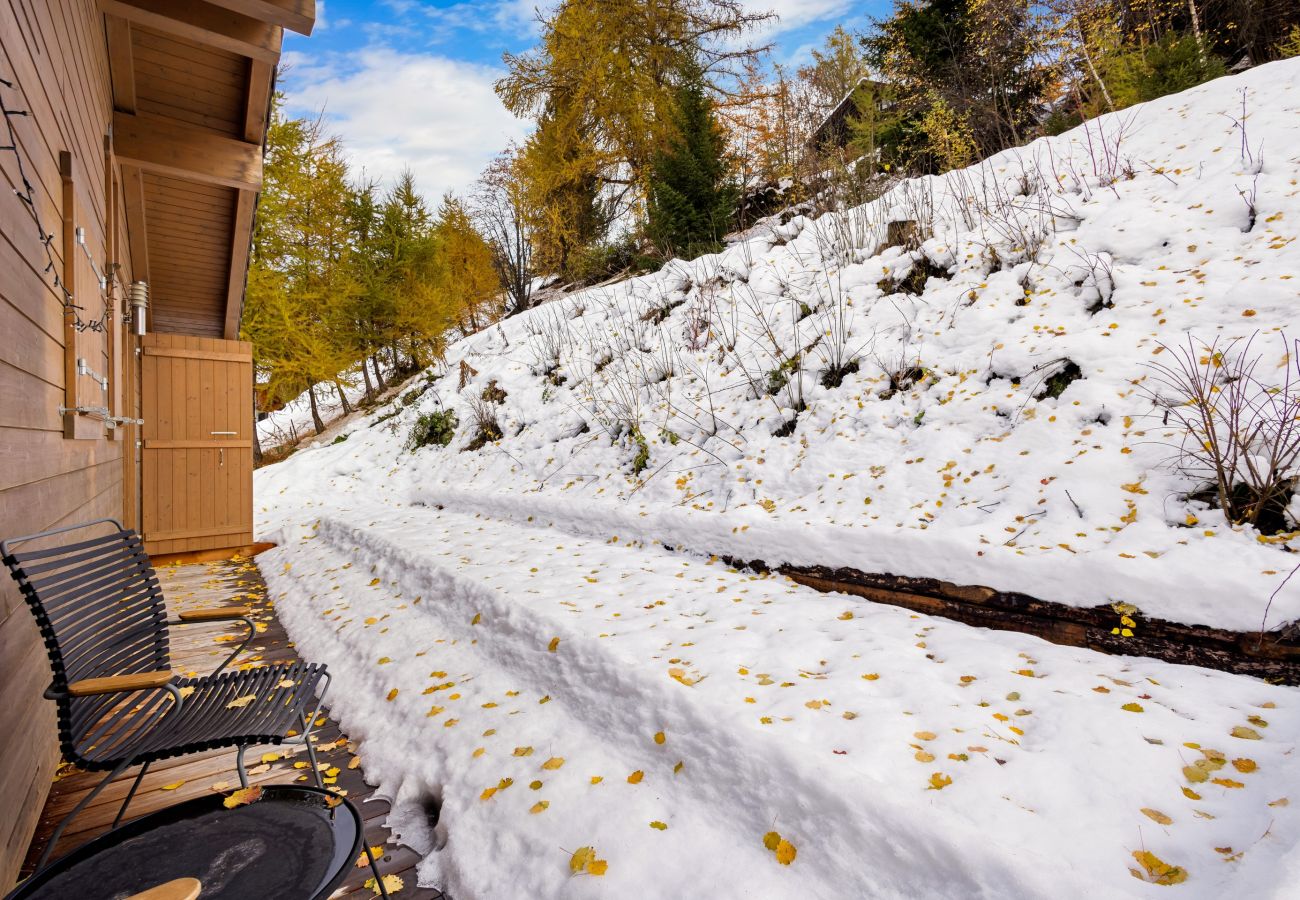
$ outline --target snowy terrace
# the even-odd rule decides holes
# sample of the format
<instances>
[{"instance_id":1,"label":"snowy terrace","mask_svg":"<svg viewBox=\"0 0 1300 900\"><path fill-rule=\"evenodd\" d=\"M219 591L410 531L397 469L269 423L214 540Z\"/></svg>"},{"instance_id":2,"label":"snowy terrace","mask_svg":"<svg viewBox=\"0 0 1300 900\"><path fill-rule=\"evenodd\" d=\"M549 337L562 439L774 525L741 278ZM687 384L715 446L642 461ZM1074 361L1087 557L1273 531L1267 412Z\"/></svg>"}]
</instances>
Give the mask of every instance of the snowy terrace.
<instances>
[{"instance_id":1,"label":"snowy terrace","mask_svg":"<svg viewBox=\"0 0 1300 900\"><path fill-rule=\"evenodd\" d=\"M1300 588L1270 597L1292 567L1296 500L1279 531L1233 526L1168 459L1177 440L1145 380L1167 345L1255 338L1266 377L1282 379L1296 362L1282 336L1296 320L1300 158L1300 60L1271 65L1107 118L942 178L910 183L850 215L780 224L717 255L559 301L453 345L446 367L417 378L418 395L357 418L256 478L259 536L280 545L259 558L276 609L301 654L327 663L339 680L332 707L394 811L391 823L420 854L419 881L459 897L1292 898L1300 875L1300 703L1296 688L1211 670L1054 645L1026 635L981 629L728 566L719 556L949 579L1081 607L1106 606L1242 633L1300 619ZM414 448L411 437L433 421L445 437Z\"/></svg>"}]
</instances>

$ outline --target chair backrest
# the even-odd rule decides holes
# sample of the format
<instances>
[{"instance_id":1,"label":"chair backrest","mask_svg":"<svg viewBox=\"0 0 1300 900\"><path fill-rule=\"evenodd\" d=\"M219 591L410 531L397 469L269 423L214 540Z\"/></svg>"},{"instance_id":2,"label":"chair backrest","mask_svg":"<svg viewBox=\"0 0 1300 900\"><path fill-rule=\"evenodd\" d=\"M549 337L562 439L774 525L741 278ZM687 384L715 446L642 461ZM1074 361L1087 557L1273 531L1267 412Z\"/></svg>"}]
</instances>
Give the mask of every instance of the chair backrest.
<instances>
[{"instance_id":1,"label":"chair backrest","mask_svg":"<svg viewBox=\"0 0 1300 900\"><path fill-rule=\"evenodd\" d=\"M111 519L107 519L0 542L0 553L38 622L53 671L53 688L60 689L77 680L169 669L169 652L164 597L139 535ZM54 545L54 538L61 536L73 542ZM89 536L104 529L96 526L108 526L109 533Z\"/></svg>"}]
</instances>

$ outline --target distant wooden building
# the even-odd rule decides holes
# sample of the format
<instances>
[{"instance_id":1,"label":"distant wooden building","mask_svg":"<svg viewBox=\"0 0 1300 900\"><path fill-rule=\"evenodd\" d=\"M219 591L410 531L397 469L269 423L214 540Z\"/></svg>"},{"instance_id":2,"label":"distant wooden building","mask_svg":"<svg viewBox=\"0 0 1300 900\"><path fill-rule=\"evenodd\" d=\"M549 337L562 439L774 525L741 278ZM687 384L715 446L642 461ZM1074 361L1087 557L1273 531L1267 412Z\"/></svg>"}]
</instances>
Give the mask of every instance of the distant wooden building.
<instances>
[{"instance_id":1,"label":"distant wooden building","mask_svg":"<svg viewBox=\"0 0 1300 900\"><path fill-rule=\"evenodd\" d=\"M870 88L878 110L888 109L888 104L885 100L887 83L866 78L861 78L858 83L825 117L812 132L807 142L810 149L842 148L848 145L851 136L850 125L853 118L860 117L863 111L858 106L863 93L862 88Z\"/></svg>"},{"instance_id":2,"label":"distant wooden building","mask_svg":"<svg viewBox=\"0 0 1300 900\"><path fill-rule=\"evenodd\" d=\"M144 532L151 554L237 548L252 542L251 452L253 391L250 346L237 340L271 94L284 28L309 34L315 17L315 0L7 0L0 9L0 99L9 113L0 124L0 335L0 536L12 537L102 517L115 517ZM39 634L8 577L0 585L0 821L0 893L12 883L43 803L58 756L52 705L40 699L50 674Z\"/></svg>"}]
</instances>

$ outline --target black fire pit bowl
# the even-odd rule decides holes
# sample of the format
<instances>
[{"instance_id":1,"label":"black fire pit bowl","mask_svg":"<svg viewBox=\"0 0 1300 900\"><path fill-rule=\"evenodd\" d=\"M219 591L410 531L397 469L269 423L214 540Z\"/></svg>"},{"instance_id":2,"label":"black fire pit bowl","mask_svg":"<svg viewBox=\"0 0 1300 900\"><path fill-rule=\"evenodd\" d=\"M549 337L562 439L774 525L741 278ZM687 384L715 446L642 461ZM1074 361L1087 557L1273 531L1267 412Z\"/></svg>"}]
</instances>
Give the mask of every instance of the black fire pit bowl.
<instances>
[{"instance_id":1,"label":"black fire pit bowl","mask_svg":"<svg viewBox=\"0 0 1300 900\"><path fill-rule=\"evenodd\" d=\"M362 850L362 823L354 806L342 798L313 787L290 785L267 785L257 801L230 809L223 807L224 796L215 794L197 798L137 819L82 846L22 884L6 900L119 900L177 878L192 877L202 882L202 900L248 900L253 897L280 900L323 900L344 880Z\"/></svg>"}]
</instances>

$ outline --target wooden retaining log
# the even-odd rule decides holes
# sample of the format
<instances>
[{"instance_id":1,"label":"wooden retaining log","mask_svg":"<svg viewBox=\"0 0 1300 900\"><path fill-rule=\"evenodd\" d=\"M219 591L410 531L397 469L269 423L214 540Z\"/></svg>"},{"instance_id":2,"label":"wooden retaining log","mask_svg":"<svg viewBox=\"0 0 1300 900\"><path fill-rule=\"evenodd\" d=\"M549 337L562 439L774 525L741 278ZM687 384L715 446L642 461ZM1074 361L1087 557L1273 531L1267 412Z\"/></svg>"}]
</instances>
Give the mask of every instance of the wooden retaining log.
<instances>
[{"instance_id":1,"label":"wooden retaining log","mask_svg":"<svg viewBox=\"0 0 1300 900\"><path fill-rule=\"evenodd\" d=\"M1147 616L1129 606L1105 605L1083 608L977 585L959 585L937 579L868 573L855 569L784 565L772 567L760 560L747 561L722 558L735 567L782 574L801 584L823 592L840 592L981 627L1031 634L1057 644L1081 647L1111 654L1141 656L1258 677L1275 684L1300 685L1300 634L1290 625L1268 632L1241 632L1173 622ZM1134 623L1130 628L1120 621L1125 615Z\"/></svg>"}]
</instances>

